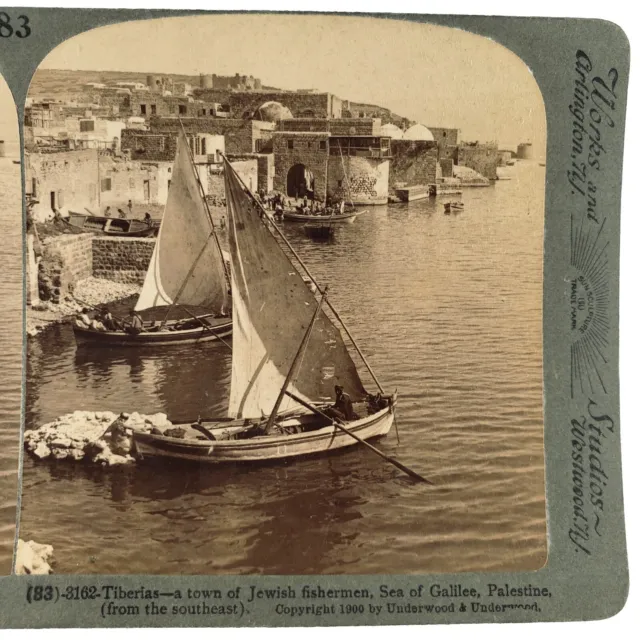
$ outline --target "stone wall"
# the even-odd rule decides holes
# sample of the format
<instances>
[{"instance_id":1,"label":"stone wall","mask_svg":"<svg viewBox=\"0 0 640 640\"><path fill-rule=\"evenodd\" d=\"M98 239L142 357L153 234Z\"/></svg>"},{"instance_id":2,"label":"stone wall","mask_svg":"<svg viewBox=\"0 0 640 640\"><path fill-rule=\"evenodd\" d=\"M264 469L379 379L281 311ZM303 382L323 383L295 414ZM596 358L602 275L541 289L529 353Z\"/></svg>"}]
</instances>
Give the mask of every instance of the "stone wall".
<instances>
[{"instance_id":1,"label":"stone wall","mask_svg":"<svg viewBox=\"0 0 640 640\"><path fill-rule=\"evenodd\" d=\"M474 145L460 145L458 152L458 165L464 166L472 169L490 180L494 180L497 178L498 150L496 145L486 144L487 145L476 144Z\"/></svg>"},{"instance_id":2,"label":"stone wall","mask_svg":"<svg viewBox=\"0 0 640 640\"><path fill-rule=\"evenodd\" d=\"M289 196L296 195L287 191L287 183L289 172L295 165L302 165L313 173L314 179L314 199L324 202L326 196L327 182L328 133L291 133L281 132L275 134L273 139L274 161L274 171L273 188Z\"/></svg>"},{"instance_id":3,"label":"stone wall","mask_svg":"<svg viewBox=\"0 0 640 640\"><path fill-rule=\"evenodd\" d=\"M73 286L77 282L92 275L93 256L92 251L92 234L75 234L48 238L42 242L42 259L39 264L38 277L38 286L40 299L57 303Z\"/></svg>"},{"instance_id":4,"label":"stone wall","mask_svg":"<svg viewBox=\"0 0 640 640\"><path fill-rule=\"evenodd\" d=\"M453 177L453 160L450 158L443 158L439 161L441 172L441 177L445 178L449 178Z\"/></svg>"},{"instance_id":5,"label":"stone wall","mask_svg":"<svg viewBox=\"0 0 640 640\"><path fill-rule=\"evenodd\" d=\"M273 154L228 154L228 158L233 166L240 175L251 180L254 192L263 191L268 194L273 190L274 164L274 158ZM252 162L256 163L254 168ZM220 196L216 192L215 196Z\"/></svg>"},{"instance_id":6,"label":"stone wall","mask_svg":"<svg viewBox=\"0 0 640 640\"><path fill-rule=\"evenodd\" d=\"M131 284L143 284L147 269L150 262L155 244L155 239L140 238L110 237L93 236L92 247L93 252L92 273L94 277L106 279L117 282Z\"/></svg>"},{"instance_id":7,"label":"stone wall","mask_svg":"<svg viewBox=\"0 0 640 640\"><path fill-rule=\"evenodd\" d=\"M390 161L366 157L350 156L342 158L330 155L328 164L327 187L327 196L330 201L340 199L357 204L386 204L388 200L389 170Z\"/></svg>"},{"instance_id":8,"label":"stone wall","mask_svg":"<svg viewBox=\"0 0 640 640\"><path fill-rule=\"evenodd\" d=\"M438 177L438 145L432 141L391 140L392 159L390 165L389 183L392 188L398 183L408 186L435 184Z\"/></svg>"},{"instance_id":9,"label":"stone wall","mask_svg":"<svg viewBox=\"0 0 640 640\"><path fill-rule=\"evenodd\" d=\"M427 127L440 147L447 146L458 146L459 130L457 129L427 126Z\"/></svg>"},{"instance_id":10,"label":"stone wall","mask_svg":"<svg viewBox=\"0 0 640 640\"><path fill-rule=\"evenodd\" d=\"M33 208L36 220L43 221L53 216L52 205L61 210L70 210L83 211L84 207L95 208L99 205L98 182L98 150L73 151L47 154L34 153L25 155L26 192L34 196L40 202Z\"/></svg>"},{"instance_id":11,"label":"stone wall","mask_svg":"<svg viewBox=\"0 0 640 640\"><path fill-rule=\"evenodd\" d=\"M122 150L130 152L131 158L135 160L158 161L173 161L175 157L177 136L159 133L155 133L137 129L125 129L122 133L121 144Z\"/></svg>"},{"instance_id":12,"label":"stone wall","mask_svg":"<svg viewBox=\"0 0 640 640\"><path fill-rule=\"evenodd\" d=\"M331 94L325 93L281 92L261 92L235 92L229 94L228 99L232 118L251 119L259 108L267 102L273 101L278 102L289 109L294 117L301 118L317 118L340 117L342 110L342 101Z\"/></svg>"},{"instance_id":13,"label":"stone wall","mask_svg":"<svg viewBox=\"0 0 640 640\"><path fill-rule=\"evenodd\" d=\"M134 116L149 119L154 116L170 116L193 117L208 115L215 115L216 111L216 107L215 103L190 101L188 97L182 96L161 96L155 93L149 92L143 92L141 93L132 95L129 100L129 107L130 113Z\"/></svg>"},{"instance_id":14,"label":"stone wall","mask_svg":"<svg viewBox=\"0 0 640 640\"><path fill-rule=\"evenodd\" d=\"M263 140L270 137L275 126L273 123L259 122L249 120L218 118L192 118L182 119L182 123L187 134L206 134L223 135L225 139L225 148L227 153L234 154L252 153L256 151L256 140ZM177 135L180 130L180 121L176 118L152 118L150 122L150 133L158 135L167 134Z\"/></svg>"},{"instance_id":15,"label":"stone wall","mask_svg":"<svg viewBox=\"0 0 640 640\"><path fill-rule=\"evenodd\" d=\"M277 127L279 131L302 132L329 132L333 135L338 136L381 136L381 120L378 118L341 118L337 119L317 118L294 118L280 121Z\"/></svg>"},{"instance_id":16,"label":"stone wall","mask_svg":"<svg viewBox=\"0 0 640 640\"><path fill-rule=\"evenodd\" d=\"M129 199L136 203L159 203L159 192L158 169L157 165L145 164L135 161L115 161L109 157L102 157L100 161L100 208L102 212L108 206L120 208L125 207Z\"/></svg>"}]
</instances>

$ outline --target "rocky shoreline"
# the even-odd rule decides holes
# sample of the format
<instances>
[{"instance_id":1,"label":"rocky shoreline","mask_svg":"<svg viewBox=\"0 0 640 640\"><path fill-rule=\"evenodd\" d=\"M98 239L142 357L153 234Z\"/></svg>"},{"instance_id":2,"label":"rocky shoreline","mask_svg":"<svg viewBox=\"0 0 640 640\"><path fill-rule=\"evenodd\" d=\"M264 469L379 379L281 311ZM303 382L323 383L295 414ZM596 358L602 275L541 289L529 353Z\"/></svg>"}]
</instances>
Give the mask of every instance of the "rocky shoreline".
<instances>
[{"instance_id":1,"label":"rocky shoreline","mask_svg":"<svg viewBox=\"0 0 640 640\"><path fill-rule=\"evenodd\" d=\"M140 292L140 285L120 283L94 277L90 277L79 281L74 285L72 295L68 294L57 304L50 302L43 302L27 307L26 320L26 332L28 336L36 336L49 326L66 321L67 319L81 311L84 303L91 305L99 305L130 297Z\"/></svg>"},{"instance_id":2,"label":"rocky shoreline","mask_svg":"<svg viewBox=\"0 0 640 640\"><path fill-rule=\"evenodd\" d=\"M146 415L135 412L130 414L124 413L118 414L107 411L76 411L62 416L34 430L26 431L24 438L24 446L29 453L39 459L67 460L75 462L87 462L104 466L111 466L135 462L132 435L133 431L151 432L160 434L165 433L173 426L164 413Z\"/></svg>"}]
</instances>

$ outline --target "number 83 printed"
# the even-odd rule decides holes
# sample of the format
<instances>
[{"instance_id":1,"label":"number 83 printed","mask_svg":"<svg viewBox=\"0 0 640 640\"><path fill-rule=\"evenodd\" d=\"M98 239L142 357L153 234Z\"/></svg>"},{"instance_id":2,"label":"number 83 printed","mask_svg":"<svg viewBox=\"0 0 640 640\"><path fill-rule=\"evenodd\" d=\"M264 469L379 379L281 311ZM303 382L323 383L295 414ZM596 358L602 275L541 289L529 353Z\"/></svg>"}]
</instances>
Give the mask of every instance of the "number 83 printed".
<instances>
[{"instance_id":1,"label":"number 83 printed","mask_svg":"<svg viewBox=\"0 0 640 640\"><path fill-rule=\"evenodd\" d=\"M16 30L11 23L11 17L5 12L0 12L0 37L4 38L8 38L15 35L19 38L27 38L31 33L31 29L29 25L29 19L27 16L23 15L18 16L18 20L22 22Z\"/></svg>"}]
</instances>

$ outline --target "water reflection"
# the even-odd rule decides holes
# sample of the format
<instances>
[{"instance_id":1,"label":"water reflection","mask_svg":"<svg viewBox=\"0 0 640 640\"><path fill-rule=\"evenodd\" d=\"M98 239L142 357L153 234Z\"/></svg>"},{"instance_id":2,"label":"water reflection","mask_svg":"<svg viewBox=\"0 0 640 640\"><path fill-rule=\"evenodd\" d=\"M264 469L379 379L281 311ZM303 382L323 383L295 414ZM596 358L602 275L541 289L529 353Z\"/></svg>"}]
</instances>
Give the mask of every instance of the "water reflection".
<instances>
[{"instance_id":1,"label":"water reflection","mask_svg":"<svg viewBox=\"0 0 640 640\"><path fill-rule=\"evenodd\" d=\"M108 470L25 462L22 527L25 534L51 543L59 550L57 572L130 573L380 573L540 568L546 557L542 415L542 308L543 170L525 165L515 167L519 179L464 192L465 212L445 217L440 199L374 208L351 225L337 225L334 244L314 243L299 225L284 224L282 228L319 281L330 284L332 298L387 390L399 389L400 445L392 435L377 445L435 481L435 487L418 487L367 451L356 448L324 457L248 467L157 464ZM167 413L174 422L226 414L231 372L228 348L214 342L152 350L77 348L69 327L57 327L28 344L27 426L35 426L76 409Z\"/></svg>"}]
</instances>

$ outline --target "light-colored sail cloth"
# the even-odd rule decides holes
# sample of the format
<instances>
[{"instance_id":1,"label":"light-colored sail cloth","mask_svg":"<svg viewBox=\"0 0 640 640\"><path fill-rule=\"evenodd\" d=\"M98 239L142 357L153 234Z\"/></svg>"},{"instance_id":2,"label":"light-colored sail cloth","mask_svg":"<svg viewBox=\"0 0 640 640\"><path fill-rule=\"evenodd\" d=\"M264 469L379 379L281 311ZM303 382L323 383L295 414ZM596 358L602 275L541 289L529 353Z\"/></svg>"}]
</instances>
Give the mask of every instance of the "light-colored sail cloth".
<instances>
[{"instance_id":1,"label":"light-colored sail cloth","mask_svg":"<svg viewBox=\"0 0 640 640\"><path fill-rule=\"evenodd\" d=\"M229 241L231 260L233 304L233 340L232 375L229 408L230 417L257 418L270 414L317 306L316 299L267 226L260 207L245 190L229 163L225 160L225 182L229 227ZM322 310L317 318L301 363L289 386L290 391L306 400L316 401L334 398L334 385L339 384L355 401L365 396L364 388L338 329ZM296 406L288 398L281 409Z\"/></svg>"},{"instance_id":2,"label":"light-colored sail cloth","mask_svg":"<svg viewBox=\"0 0 640 640\"><path fill-rule=\"evenodd\" d=\"M181 134L178 139L177 150L167 202L158 237L142 290L135 308L137 310L172 304L192 305L207 308L219 315L227 309L228 288L222 258L212 231L212 225L198 186L185 137Z\"/></svg>"}]
</instances>

